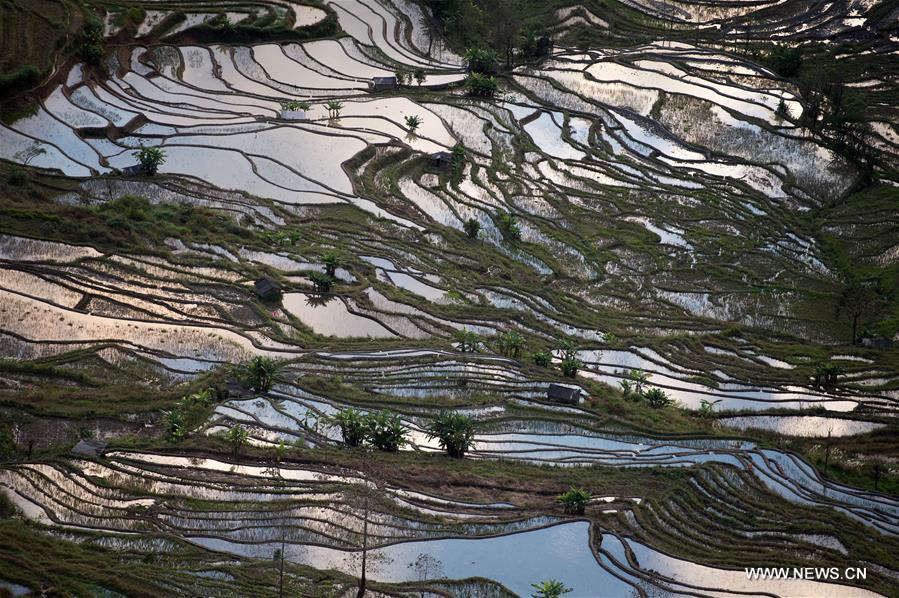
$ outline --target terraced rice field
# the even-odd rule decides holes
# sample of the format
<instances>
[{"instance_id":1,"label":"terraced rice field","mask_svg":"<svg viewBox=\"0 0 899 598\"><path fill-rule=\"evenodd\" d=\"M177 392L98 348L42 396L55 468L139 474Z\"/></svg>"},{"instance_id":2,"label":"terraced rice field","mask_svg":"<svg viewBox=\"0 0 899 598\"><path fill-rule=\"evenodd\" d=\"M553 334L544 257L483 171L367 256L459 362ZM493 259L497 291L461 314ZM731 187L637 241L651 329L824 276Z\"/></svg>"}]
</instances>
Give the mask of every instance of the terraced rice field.
<instances>
[{"instance_id":1,"label":"terraced rice field","mask_svg":"<svg viewBox=\"0 0 899 598\"><path fill-rule=\"evenodd\" d=\"M0 468L0 486L31 534L128 571L124 577L9 567L0 570L5 587L130 595L115 584L130 583L151 595L281 595L352 595L363 567L373 591L389 595L528 596L540 580L559 579L577 596L751 595L816 596L895 596L899 585L899 500L894 493L860 487L827 471L833 442L885 445L886 479L895 474L899 353L850 344L850 320L836 316L844 283L834 243L850 242L853 259L887 268L897 261L896 206L896 29L882 28L883 6L870 3L626 1L605 15L592 4L551 6L554 49L547 59L514 67L489 100L465 92L466 61L428 25L428 10L407 0L328 0L317 6L269 1L216 3L142 2L140 18L104 2L105 70L68 60L30 114L0 126L0 159L28 166L34 188L50 198L43 220L19 208L0 236L0 350L4 406L31 414L16 425L20 455ZM821 60L845 60L848 86L868 90L884 208L863 220L846 199L865 184L859 166L799 123L809 105L798 85L734 49L764 38L810 44ZM164 414L179 395L224 382L234 364L259 356L283 362L271 391L230 388L179 443L163 440ZM333 416L346 408L397 413L409 439L397 455L346 447ZM478 422L470 450L462 462L444 457L427 424L448 407ZM748 579L744 566L866 568L867 579ZM658 410L626 400L619 390L638 371L678 404ZM239 31L263 21L297 33L294 40L208 41L216 30ZM108 440L99 457L53 452L50 429L71 435ZM583 515L564 513L552 499L570 485L588 485L593 495ZM156 176L127 175L142 146L165 151ZM400 69L421 70L421 81L378 92L369 84ZM558 382L581 389L580 403L564 407L547 399L547 389ZM259 299L252 284L263 275L277 281L284 293L275 301ZM229 453L222 438L239 425L248 432L245 450ZM327 255L341 257L328 291L314 287L309 275L330 273ZM821 385L814 378L822 362L839 366L839 385ZM563 343L580 364L576 377L562 378ZM430 156L464 147L464 157L444 169ZM523 338L524 353L501 350L510 331ZM3 556L20 562L30 549L3 546ZM475 351L461 351L464 331L476 334ZM550 363L535 365L529 353L546 349ZM310 102L299 118L284 102ZM606 42L573 42L587 30Z\"/></svg>"}]
</instances>

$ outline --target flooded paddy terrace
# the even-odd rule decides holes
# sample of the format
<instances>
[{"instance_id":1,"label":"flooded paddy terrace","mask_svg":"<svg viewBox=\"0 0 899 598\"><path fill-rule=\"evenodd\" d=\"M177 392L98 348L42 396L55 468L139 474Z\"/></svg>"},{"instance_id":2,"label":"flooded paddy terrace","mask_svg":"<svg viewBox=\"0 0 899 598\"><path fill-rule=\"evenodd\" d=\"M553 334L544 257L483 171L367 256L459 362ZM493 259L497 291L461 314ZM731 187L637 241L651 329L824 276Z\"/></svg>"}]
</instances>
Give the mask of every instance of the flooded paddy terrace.
<instances>
[{"instance_id":1,"label":"flooded paddy terrace","mask_svg":"<svg viewBox=\"0 0 899 598\"><path fill-rule=\"evenodd\" d=\"M381 487L372 522L372 579L387 582L422 581L415 560L424 553L439 561L439 576L457 580L479 577L517 593L530 592L527 576L560 577L580 594L599 585L624 595L645 584L666 592L875 595L860 588L792 581L747 586L742 572L678 558L703 544L691 527L711 529L708 545L839 558L860 549L865 532L892 538L899 532L899 502L826 479L798 455L735 437L684 437L626 431L586 406L563 408L544 400L553 372L494 354L497 335L513 329L536 351L570 339L584 365L574 384L605 393L638 370L690 411L709 401L726 411L811 408L892 416L899 396L896 360L874 350L829 350L844 334L830 317L839 286L824 251L805 225L804 215L844 194L859 176L851 165L793 124L804 109L796 89L749 61L685 43L580 52L560 46L543 65L516 69L496 102L475 101L451 86L464 78L462 59L430 39L409 2L328 1L345 36L292 43L181 45L165 41L121 49L109 59L109 78L86 77L77 65L30 116L0 127L0 157L14 161L28 148L42 149L30 165L80 180L77 190L59 196L59 201L93 206L126 194L144 195L153 203L180 201L227 212L262 234L303 219L302 243L274 248L169 241L163 255L116 254L93 247L7 235L0 237L0 347L5 358L36 359L90 347L115 346L120 359L144 359L187 379L256 354L288 360L283 381L270 393L221 403L200 431L212 435L240 422L258 448L300 442L311 448L342 445L325 417L346 406L396 411L411 433L406 451L437 452L422 428L447 403L472 414L482 423L470 454L475 459L571 467L692 468L699 470L686 498L610 497L598 524L509 505L466 503L397 487ZM202 457L119 451L102 459L17 464L0 470L0 483L29 519L93 542L168 535L224 554L269 559L282 544L291 562L355 575L361 542L360 473L254 466ZM722 417L725 426L803 436L829 425L836 435L870 433L881 423L816 415ZM675 20L713 25L756 8L736 4L707 11L682 3L628 3ZM783 520L776 508L809 519L808 511L832 513L849 531L819 522L830 541L773 532ZM138 146L160 146L168 157L155 180L121 177ZM384 94L369 92L369 79L394 73L397 67L425 69L423 85ZM344 259L331 293L314 293L306 277L322 270L322 248L337 247ZM426 155L464 144L467 160L460 178L428 166ZM252 293L252 280L260 274L276 276L286 290L279 305L262 304ZM814 368L822 359L841 363L846 374L838 389L814 386ZM277 3L298 27L313 26L327 14L319 8ZM481 335L481 354L452 352L452 333L464 328ZM281 102L294 98L313 103L301 121L282 117ZM356 393L315 389L320 377L365 390L365 402ZM514 214L522 239L511 243L498 214ZM194 12L171 36L211 19L213 14ZM478 242L463 238L463 223L472 218L482 227ZM149 11L138 35L148 35L165 14ZM793 349L802 342L821 345L814 358ZM330 98L344 102L337 119L322 106ZM424 122L413 135L404 122L412 114Z\"/></svg>"}]
</instances>

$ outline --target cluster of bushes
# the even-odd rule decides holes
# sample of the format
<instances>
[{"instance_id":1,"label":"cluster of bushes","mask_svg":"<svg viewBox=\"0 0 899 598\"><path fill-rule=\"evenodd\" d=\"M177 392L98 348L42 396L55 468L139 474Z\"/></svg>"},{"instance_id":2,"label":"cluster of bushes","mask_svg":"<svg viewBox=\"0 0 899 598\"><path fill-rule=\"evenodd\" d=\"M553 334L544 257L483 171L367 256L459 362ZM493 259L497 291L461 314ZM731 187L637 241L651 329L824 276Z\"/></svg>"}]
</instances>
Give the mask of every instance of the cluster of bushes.
<instances>
[{"instance_id":1,"label":"cluster of bushes","mask_svg":"<svg viewBox=\"0 0 899 598\"><path fill-rule=\"evenodd\" d=\"M163 422L166 435L170 440L179 441L183 439L191 428L203 420L208 414L209 410L219 397L219 392L214 388L210 387L200 392L182 397L172 409L163 413Z\"/></svg>"},{"instance_id":2,"label":"cluster of bushes","mask_svg":"<svg viewBox=\"0 0 899 598\"><path fill-rule=\"evenodd\" d=\"M584 514L586 506L591 498L591 494L582 488L577 488L573 487L556 498L557 502L562 505L564 511L569 514L581 515Z\"/></svg>"},{"instance_id":3,"label":"cluster of bushes","mask_svg":"<svg viewBox=\"0 0 899 598\"><path fill-rule=\"evenodd\" d=\"M559 368L565 377L575 377L584 364L577 357L578 347L568 339L559 344L556 350L559 352ZM505 331L497 337L496 346L499 353L517 360L522 354L525 346L524 339L517 331ZM458 351L471 353L477 352L482 344L480 337L473 331L463 328L453 331L453 338ZM531 356L535 365L546 368L551 367L553 358L553 350L545 348L533 352Z\"/></svg>"},{"instance_id":4,"label":"cluster of bushes","mask_svg":"<svg viewBox=\"0 0 899 598\"><path fill-rule=\"evenodd\" d=\"M479 97L489 98L494 96L498 89L498 85L496 79L491 75L486 75L475 72L467 74L464 84L468 94L472 96Z\"/></svg>"},{"instance_id":5,"label":"cluster of bushes","mask_svg":"<svg viewBox=\"0 0 899 598\"><path fill-rule=\"evenodd\" d=\"M256 356L249 360L238 365L234 371L236 377L243 385L257 392L265 392L271 389L274 383L277 381L280 370L280 364L270 358L260 356Z\"/></svg>"},{"instance_id":6,"label":"cluster of bushes","mask_svg":"<svg viewBox=\"0 0 899 598\"><path fill-rule=\"evenodd\" d=\"M624 398L634 401L640 401L645 400L652 408L663 408L671 405L673 401L666 392L659 388L655 387L648 387L648 381L651 375L641 370L631 370L628 375L628 379L619 382Z\"/></svg>"},{"instance_id":7,"label":"cluster of bushes","mask_svg":"<svg viewBox=\"0 0 899 598\"><path fill-rule=\"evenodd\" d=\"M273 17L263 17L251 23L244 21L235 24L230 22L224 14L216 18L180 32L172 38L189 37L199 43L245 43L259 41L297 41L332 36L338 32L337 20L335 16L329 13L327 17L317 23L294 29L282 23L272 26ZM172 13L180 16L184 17L184 13Z\"/></svg>"},{"instance_id":8,"label":"cluster of bushes","mask_svg":"<svg viewBox=\"0 0 899 598\"><path fill-rule=\"evenodd\" d=\"M414 70L410 70L403 68L395 70L394 75L399 85L410 85L414 80L419 86L423 84L427 76L423 68L418 68Z\"/></svg>"},{"instance_id":9,"label":"cluster of bushes","mask_svg":"<svg viewBox=\"0 0 899 598\"><path fill-rule=\"evenodd\" d=\"M395 452L406 443L406 430L398 416L382 410L377 412L364 414L356 409L348 408L340 411L331 418L332 423L340 429L344 442L351 446L361 446L365 444L369 444L377 449L389 452Z\"/></svg>"},{"instance_id":10,"label":"cluster of bushes","mask_svg":"<svg viewBox=\"0 0 899 598\"><path fill-rule=\"evenodd\" d=\"M104 27L102 22L95 17L91 16L85 22L79 35L79 54L82 60L87 63L96 66L101 64L104 53Z\"/></svg>"},{"instance_id":11,"label":"cluster of bushes","mask_svg":"<svg viewBox=\"0 0 899 598\"><path fill-rule=\"evenodd\" d=\"M366 444L387 452L395 452L407 443L406 437L407 431L399 416L383 410L369 413L364 413L352 408L345 408L329 418L332 424L339 428L344 442L351 446L362 446ZM425 428L428 438L437 440L439 444L451 457L462 458L469 449L474 440L475 428L475 420L471 417L457 412L441 411Z\"/></svg>"}]
</instances>

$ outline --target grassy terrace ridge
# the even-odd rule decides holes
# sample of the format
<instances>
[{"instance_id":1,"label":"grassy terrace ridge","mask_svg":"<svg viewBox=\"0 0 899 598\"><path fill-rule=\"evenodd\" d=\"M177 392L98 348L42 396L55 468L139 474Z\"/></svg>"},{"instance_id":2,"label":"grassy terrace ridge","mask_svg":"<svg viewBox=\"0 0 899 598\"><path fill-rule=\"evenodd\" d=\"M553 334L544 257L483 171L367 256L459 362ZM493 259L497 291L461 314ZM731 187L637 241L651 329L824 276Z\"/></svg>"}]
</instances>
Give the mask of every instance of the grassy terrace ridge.
<instances>
[{"instance_id":1,"label":"grassy terrace ridge","mask_svg":"<svg viewBox=\"0 0 899 598\"><path fill-rule=\"evenodd\" d=\"M741 589L783 595L862 590L895 596L899 524L899 350L880 346L899 338L898 204L899 94L895 74L897 0L878 1L859 14L850 5L764 0L753 4L594 0L373 0L249 1L0 0L0 117L0 344L0 582L49 595L354 596L362 570L370 595L507 596L529 594L547 567L579 597L589 585L636 597ZM849 586L744 585L743 567L868 567L868 577ZM505 555L512 539L523 552L510 564L476 556L486 545ZM551 401L557 384L578 386L582 398L571 406ZM370 90L370 77L394 74L399 85Z\"/></svg>"}]
</instances>

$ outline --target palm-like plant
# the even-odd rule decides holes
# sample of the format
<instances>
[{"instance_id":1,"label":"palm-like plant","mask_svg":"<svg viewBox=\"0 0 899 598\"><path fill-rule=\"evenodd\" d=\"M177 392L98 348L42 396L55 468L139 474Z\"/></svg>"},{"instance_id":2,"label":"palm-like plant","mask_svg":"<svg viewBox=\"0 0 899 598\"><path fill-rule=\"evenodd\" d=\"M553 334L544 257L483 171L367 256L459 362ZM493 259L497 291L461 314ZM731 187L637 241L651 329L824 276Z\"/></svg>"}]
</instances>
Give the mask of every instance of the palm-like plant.
<instances>
[{"instance_id":1,"label":"palm-like plant","mask_svg":"<svg viewBox=\"0 0 899 598\"><path fill-rule=\"evenodd\" d=\"M157 173L159 168L165 161L166 157L164 151L157 147L150 147L140 146L139 150L134 152L134 156L139 160L144 172L148 175L153 175Z\"/></svg>"},{"instance_id":2,"label":"palm-like plant","mask_svg":"<svg viewBox=\"0 0 899 598\"><path fill-rule=\"evenodd\" d=\"M313 271L309 273L309 277L316 291L322 293L326 293L330 291L333 285L334 281L331 275L317 271Z\"/></svg>"},{"instance_id":3,"label":"palm-like plant","mask_svg":"<svg viewBox=\"0 0 899 598\"><path fill-rule=\"evenodd\" d=\"M340 113L344 105L342 101L336 100L330 100L324 104L324 106L328 112L329 118L334 119L339 118Z\"/></svg>"},{"instance_id":4,"label":"palm-like plant","mask_svg":"<svg viewBox=\"0 0 899 598\"><path fill-rule=\"evenodd\" d=\"M422 123L422 119L417 115L411 115L405 117L405 122L410 131L411 132L415 132Z\"/></svg>"},{"instance_id":5,"label":"palm-like plant","mask_svg":"<svg viewBox=\"0 0 899 598\"><path fill-rule=\"evenodd\" d=\"M406 443L405 435L406 430L398 416L382 410L374 414L370 414L366 417L367 427L367 437L373 446L381 450L389 452L395 452Z\"/></svg>"},{"instance_id":6,"label":"palm-like plant","mask_svg":"<svg viewBox=\"0 0 899 598\"><path fill-rule=\"evenodd\" d=\"M577 488L573 487L557 497L557 501L562 505L566 513L572 514L583 515L587 504L591 498L591 494L583 488Z\"/></svg>"},{"instance_id":7,"label":"palm-like plant","mask_svg":"<svg viewBox=\"0 0 899 598\"><path fill-rule=\"evenodd\" d=\"M177 408L164 413L163 420L167 435L170 440L177 441L183 439L186 434L186 424L184 415L180 409Z\"/></svg>"},{"instance_id":8,"label":"palm-like plant","mask_svg":"<svg viewBox=\"0 0 899 598\"><path fill-rule=\"evenodd\" d=\"M473 73L493 73L496 67L497 53L493 50L489 48L474 47L468 49L464 56L469 71Z\"/></svg>"},{"instance_id":9,"label":"palm-like plant","mask_svg":"<svg viewBox=\"0 0 899 598\"><path fill-rule=\"evenodd\" d=\"M564 594L570 593L572 589L566 586L563 582L553 579L547 580L535 584L531 584L535 591L532 598L558 598Z\"/></svg>"},{"instance_id":10,"label":"palm-like plant","mask_svg":"<svg viewBox=\"0 0 899 598\"><path fill-rule=\"evenodd\" d=\"M571 357L567 357L561 360L559 367L564 377L576 377L583 364L578 358L573 356Z\"/></svg>"},{"instance_id":11,"label":"palm-like plant","mask_svg":"<svg viewBox=\"0 0 899 598\"><path fill-rule=\"evenodd\" d=\"M644 394L642 389L652 375L640 369L630 370L628 377L629 376L630 381L634 384L634 390L637 395L641 396Z\"/></svg>"},{"instance_id":12,"label":"palm-like plant","mask_svg":"<svg viewBox=\"0 0 899 598\"><path fill-rule=\"evenodd\" d=\"M532 356L535 364L539 367L549 367L552 361L552 352L546 349L542 349L534 352Z\"/></svg>"},{"instance_id":13,"label":"palm-like plant","mask_svg":"<svg viewBox=\"0 0 899 598\"><path fill-rule=\"evenodd\" d=\"M351 408L347 408L337 412L330 420L340 429L344 442L351 446L360 446L364 441L368 432L368 426L366 416L357 410Z\"/></svg>"},{"instance_id":14,"label":"palm-like plant","mask_svg":"<svg viewBox=\"0 0 899 598\"><path fill-rule=\"evenodd\" d=\"M515 330L503 333L498 340L499 349L502 354L515 359L519 357L524 344L524 338Z\"/></svg>"},{"instance_id":15,"label":"palm-like plant","mask_svg":"<svg viewBox=\"0 0 899 598\"><path fill-rule=\"evenodd\" d=\"M701 399L699 408L698 413L700 417L707 418L711 417L714 413L714 409L717 404L721 402L721 399L713 401L709 401L705 399Z\"/></svg>"},{"instance_id":16,"label":"palm-like plant","mask_svg":"<svg viewBox=\"0 0 899 598\"><path fill-rule=\"evenodd\" d=\"M453 332L453 337L460 352L476 352L479 345L479 338L476 333L465 328L461 329L458 329Z\"/></svg>"},{"instance_id":17,"label":"palm-like plant","mask_svg":"<svg viewBox=\"0 0 899 598\"><path fill-rule=\"evenodd\" d=\"M459 413L447 411L442 411L436 417L426 428L426 432L429 439L437 439L439 444L451 457L462 458L470 447L474 439L475 429L475 421L472 417Z\"/></svg>"},{"instance_id":18,"label":"palm-like plant","mask_svg":"<svg viewBox=\"0 0 899 598\"><path fill-rule=\"evenodd\" d=\"M329 277L334 277L336 273L336 269L341 266L341 260L339 255L333 251L329 251L324 254L322 260L325 266L325 272Z\"/></svg>"},{"instance_id":19,"label":"palm-like plant","mask_svg":"<svg viewBox=\"0 0 899 598\"><path fill-rule=\"evenodd\" d=\"M270 390L276 380L280 368L279 364L270 358L257 356L239 365L236 372L243 384L252 389L258 392L265 392Z\"/></svg>"},{"instance_id":20,"label":"palm-like plant","mask_svg":"<svg viewBox=\"0 0 899 598\"><path fill-rule=\"evenodd\" d=\"M478 220L474 218L469 218L463 225L464 230L468 238L472 239L476 239L480 230L481 226Z\"/></svg>"},{"instance_id":21,"label":"palm-like plant","mask_svg":"<svg viewBox=\"0 0 899 598\"><path fill-rule=\"evenodd\" d=\"M672 401L666 392L659 388L654 387L648 390L643 394L644 398L648 401L650 406L654 408L662 408L666 407L672 403Z\"/></svg>"},{"instance_id":22,"label":"palm-like plant","mask_svg":"<svg viewBox=\"0 0 899 598\"><path fill-rule=\"evenodd\" d=\"M227 438L232 447L232 450L235 456L239 455L241 449L248 440L249 436L248 431L243 426L238 424L230 428L227 434Z\"/></svg>"},{"instance_id":23,"label":"palm-like plant","mask_svg":"<svg viewBox=\"0 0 899 598\"><path fill-rule=\"evenodd\" d=\"M519 241L521 238L521 231L520 226L517 222L514 215L508 212L499 212L497 216L498 222L498 227L505 237L512 241Z\"/></svg>"},{"instance_id":24,"label":"palm-like plant","mask_svg":"<svg viewBox=\"0 0 899 598\"><path fill-rule=\"evenodd\" d=\"M308 111L311 107L311 103L301 100L287 100L281 102L281 106L282 110L287 111Z\"/></svg>"}]
</instances>

